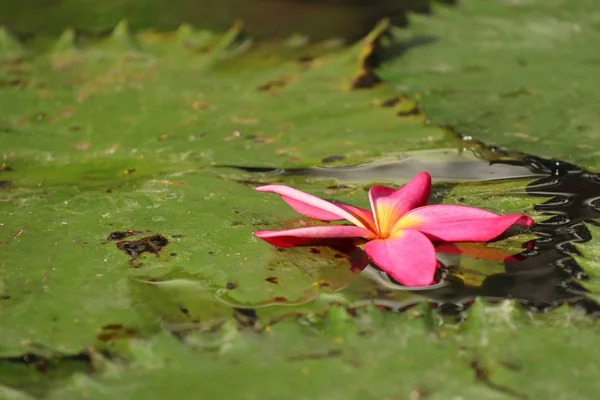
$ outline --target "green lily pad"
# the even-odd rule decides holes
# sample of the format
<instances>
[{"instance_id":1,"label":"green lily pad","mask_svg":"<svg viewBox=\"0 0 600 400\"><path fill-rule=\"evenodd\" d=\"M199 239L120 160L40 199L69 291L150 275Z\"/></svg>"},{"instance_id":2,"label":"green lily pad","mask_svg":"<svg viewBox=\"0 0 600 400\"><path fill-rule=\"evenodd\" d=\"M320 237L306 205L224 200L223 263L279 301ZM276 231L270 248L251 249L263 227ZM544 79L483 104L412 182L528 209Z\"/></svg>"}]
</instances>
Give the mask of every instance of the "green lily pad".
<instances>
[{"instance_id":1,"label":"green lily pad","mask_svg":"<svg viewBox=\"0 0 600 400\"><path fill-rule=\"evenodd\" d=\"M593 372L597 357L588 351L598 333L596 326L571 310L554 317L550 325L516 309L512 302L493 307L479 303L469 312L465 333L458 332L450 325L436 325L436 315L426 316L432 311L423 308L404 315L383 313L375 309L364 311L353 317L340 308L332 308L324 319L301 325L293 321L283 322L257 336L226 330L217 337L190 335L184 344L167 335L158 335L148 341L130 340L126 350L134 365L110 362L99 378L76 374L64 389L55 392L51 398L104 398L108 395L136 398L159 398L167 393L174 395L198 393L215 398L229 397L278 399L284 397L343 398L354 399L425 395L434 399L443 399L458 393L464 396L501 399L550 396L591 397L599 387ZM538 360L542 368L532 368L531 359ZM563 368L568 362L579 367L572 370ZM453 377L444 384L438 384L443 377ZM561 364L554 361L557 354L561 354Z\"/></svg>"},{"instance_id":2,"label":"green lily pad","mask_svg":"<svg viewBox=\"0 0 600 400\"><path fill-rule=\"evenodd\" d=\"M542 225L552 223L556 193L543 190L547 173L527 166L522 153L497 151L473 140L463 140L427 120L415 101L403 95L375 67L377 58L394 48L387 34L391 24L384 20L354 46L292 39L250 43L238 22L224 35L183 25L174 32L134 31L123 20L107 37L83 38L68 30L53 43L37 38L23 45L10 35L10 55L17 49L25 52L0 64L0 139L3 144L0 184L0 392L5 397L92 398L157 398L175 394L201 393L205 397L272 398L307 396L313 398L448 398L459 392L471 397L538 397L556 393L584 397L597 390L591 369L595 355L587 350L597 332L595 323L577 310L559 310L550 317L535 317L512 303L492 307L475 300L479 295L495 302L509 297L524 305L580 303L586 295L562 284L575 278L565 276L546 259L541 265L531 253L544 246ZM318 196L368 208L367 188L377 183L398 187L424 168L435 173L431 203L474 205L500 213L528 213L538 223L532 232L516 229L493 243L439 249L445 277L439 285L421 290L403 288L366 263L361 248L335 243L278 250L252 236L254 230L289 228L323 223L299 216L278 197L256 192L253 187L267 183L287 184ZM581 386L558 373L565 361L586 367ZM461 318L472 301L468 324L462 328L424 303L436 303L442 312ZM580 335L581 351L567 353L568 338ZM546 250L552 263L558 258L553 241ZM545 346L566 357L557 362ZM530 360L541 358L543 370ZM390 63L390 69L410 53ZM500 352L509 348L509 360Z\"/></svg>"},{"instance_id":3,"label":"green lily pad","mask_svg":"<svg viewBox=\"0 0 600 400\"><path fill-rule=\"evenodd\" d=\"M596 4L593 0L565 3L559 0L509 1L474 0L461 2L460 7L435 6L433 17L411 15L409 29L395 31L407 50L403 56L385 65L381 73L385 80L393 82L419 99L419 104L433 122L453 126L464 134L495 144L539 155L575 161L587 167L596 168L599 154L594 144L598 139L600 122L594 104L598 102L596 66L598 59L596 49L600 44L597 32Z\"/></svg>"}]
</instances>

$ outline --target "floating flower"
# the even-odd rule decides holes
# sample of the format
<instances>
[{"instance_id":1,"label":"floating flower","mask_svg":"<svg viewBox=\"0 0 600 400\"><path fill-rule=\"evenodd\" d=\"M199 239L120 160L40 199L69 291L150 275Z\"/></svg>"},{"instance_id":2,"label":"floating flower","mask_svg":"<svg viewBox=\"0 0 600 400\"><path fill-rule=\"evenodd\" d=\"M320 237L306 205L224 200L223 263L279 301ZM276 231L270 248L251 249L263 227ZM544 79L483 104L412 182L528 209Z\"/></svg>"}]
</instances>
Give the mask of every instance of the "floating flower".
<instances>
[{"instance_id":1,"label":"floating flower","mask_svg":"<svg viewBox=\"0 0 600 400\"><path fill-rule=\"evenodd\" d=\"M271 185L256 187L256 191L276 193L296 211L308 217L324 221L347 220L355 226L343 225L317 226L286 230L256 231L254 235L275 246L286 247L307 244L315 240L337 238L366 238L365 250L371 261L397 281L408 286L426 286L432 283L437 265L436 252L432 242L487 242L497 237L512 225L530 226L534 223L530 217L519 214L501 216L478 208L454 205L426 205L431 187L431 176L424 172L419 174L410 182L398 190L382 186L373 186L369 191L371 211L344 204L331 202L283 185Z\"/></svg>"}]
</instances>

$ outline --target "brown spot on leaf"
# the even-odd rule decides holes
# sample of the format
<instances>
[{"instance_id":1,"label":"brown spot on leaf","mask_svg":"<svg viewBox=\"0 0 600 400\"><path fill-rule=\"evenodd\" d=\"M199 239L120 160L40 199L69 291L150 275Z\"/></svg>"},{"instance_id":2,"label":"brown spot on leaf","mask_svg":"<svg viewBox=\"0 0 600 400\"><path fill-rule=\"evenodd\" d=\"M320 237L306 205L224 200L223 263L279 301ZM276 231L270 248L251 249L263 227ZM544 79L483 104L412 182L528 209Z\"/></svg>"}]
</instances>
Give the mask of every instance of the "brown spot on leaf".
<instances>
[{"instance_id":1,"label":"brown spot on leaf","mask_svg":"<svg viewBox=\"0 0 600 400\"><path fill-rule=\"evenodd\" d=\"M344 191L342 190L348 191L356 189L352 186L347 185L343 184L338 184L334 185L331 185L326 187L326 189L342 191Z\"/></svg>"},{"instance_id":2,"label":"brown spot on leaf","mask_svg":"<svg viewBox=\"0 0 600 400\"><path fill-rule=\"evenodd\" d=\"M126 230L128 231L118 231L112 232L108 235L106 240L110 241L117 240L121 240L127 237L135 235L141 233L140 231L130 230Z\"/></svg>"},{"instance_id":3,"label":"brown spot on leaf","mask_svg":"<svg viewBox=\"0 0 600 400\"><path fill-rule=\"evenodd\" d=\"M102 329L107 330L115 330L123 328L123 326L124 325L116 323L118 324L108 324L102 327Z\"/></svg>"},{"instance_id":4,"label":"brown spot on leaf","mask_svg":"<svg viewBox=\"0 0 600 400\"><path fill-rule=\"evenodd\" d=\"M498 360L498 363L504 367L512 371L521 371L522 369L521 365L511 361L502 360Z\"/></svg>"},{"instance_id":5,"label":"brown spot on leaf","mask_svg":"<svg viewBox=\"0 0 600 400\"><path fill-rule=\"evenodd\" d=\"M48 364L47 361L42 359L43 360L41 360L35 364L36 371L40 373L46 373Z\"/></svg>"},{"instance_id":6,"label":"brown spot on leaf","mask_svg":"<svg viewBox=\"0 0 600 400\"><path fill-rule=\"evenodd\" d=\"M115 324L110 324L103 326L101 332L97 335L97 339L104 342L110 341L116 339L121 339L134 337L139 336L139 331L134 328L127 328L121 324L117 323L113 323Z\"/></svg>"},{"instance_id":7,"label":"brown spot on leaf","mask_svg":"<svg viewBox=\"0 0 600 400\"><path fill-rule=\"evenodd\" d=\"M10 166L3 162L4 163L0 164L0 171L13 171L13 167L12 169Z\"/></svg>"},{"instance_id":8,"label":"brown spot on leaf","mask_svg":"<svg viewBox=\"0 0 600 400\"><path fill-rule=\"evenodd\" d=\"M235 282L229 282L226 284L226 288L230 290L236 289L238 286L239 285Z\"/></svg>"},{"instance_id":9,"label":"brown spot on leaf","mask_svg":"<svg viewBox=\"0 0 600 400\"><path fill-rule=\"evenodd\" d=\"M161 235L154 235L149 237L148 236L148 241L157 247L163 247L167 245L168 243L168 239Z\"/></svg>"},{"instance_id":10,"label":"brown spot on leaf","mask_svg":"<svg viewBox=\"0 0 600 400\"><path fill-rule=\"evenodd\" d=\"M270 224L264 221L256 221L251 224L253 226L266 226Z\"/></svg>"},{"instance_id":11,"label":"brown spot on leaf","mask_svg":"<svg viewBox=\"0 0 600 400\"><path fill-rule=\"evenodd\" d=\"M12 182L7 180L0 180L0 190L4 190L8 189L12 186Z\"/></svg>"},{"instance_id":12,"label":"brown spot on leaf","mask_svg":"<svg viewBox=\"0 0 600 400\"><path fill-rule=\"evenodd\" d=\"M278 283L278 278L276 277L269 277L265 279L266 281L271 283L276 284Z\"/></svg>"},{"instance_id":13,"label":"brown spot on leaf","mask_svg":"<svg viewBox=\"0 0 600 400\"><path fill-rule=\"evenodd\" d=\"M183 315L189 316L190 314L189 310L187 308L183 307L179 307L179 309Z\"/></svg>"},{"instance_id":14,"label":"brown spot on leaf","mask_svg":"<svg viewBox=\"0 0 600 400\"><path fill-rule=\"evenodd\" d=\"M341 155L331 155L333 156L329 156L322 159L322 163L331 163L345 160L346 157Z\"/></svg>"},{"instance_id":15,"label":"brown spot on leaf","mask_svg":"<svg viewBox=\"0 0 600 400\"><path fill-rule=\"evenodd\" d=\"M297 61L302 69L306 69L310 68L312 65L315 59L315 57L311 56L302 56L297 59Z\"/></svg>"},{"instance_id":16,"label":"brown spot on leaf","mask_svg":"<svg viewBox=\"0 0 600 400\"><path fill-rule=\"evenodd\" d=\"M27 226L25 226L15 233L13 237L8 240L4 241L1 241L0 244L8 245L13 239L17 239L18 238L23 234L24 234L27 228Z\"/></svg>"},{"instance_id":17,"label":"brown spot on leaf","mask_svg":"<svg viewBox=\"0 0 600 400\"><path fill-rule=\"evenodd\" d=\"M130 264L133 264L134 260L144 253L152 253L158 257L160 250L169 243L167 238L159 234L149 236L136 240L130 240L116 242L117 249L124 251L127 255L131 257Z\"/></svg>"},{"instance_id":18,"label":"brown spot on leaf","mask_svg":"<svg viewBox=\"0 0 600 400\"><path fill-rule=\"evenodd\" d=\"M382 48L381 39L389 33L390 24L389 21L385 20L369 34L365 40L366 43L359 60L359 65L360 71L358 75L352 79L351 89L353 90L373 88L382 82L382 79L375 73L375 69L378 65L380 61Z\"/></svg>"},{"instance_id":19,"label":"brown spot on leaf","mask_svg":"<svg viewBox=\"0 0 600 400\"><path fill-rule=\"evenodd\" d=\"M401 117L412 116L418 116L422 114L422 112L419 107L415 106L409 110L401 111L400 111L396 114Z\"/></svg>"},{"instance_id":20,"label":"brown spot on leaf","mask_svg":"<svg viewBox=\"0 0 600 400\"><path fill-rule=\"evenodd\" d=\"M286 302L288 301L286 297L280 296L276 297L274 297L274 301L277 302Z\"/></svg>"},{"instance_id":21,"label":"brown spot on leaf","mask_svg":"<svg viewBox=\"0 0 600 400\"><path fill-rule=\"evenodd\" d=\"M381 103L381 107L388 108L394 107L395 106L400 102L400 98L397 96L386 100Z\"/></svg>"},{"instance_id":22,"label":"brown spot on leaf","mask_svg":"<svg viewBox=\"0 0 600 400\"><path fill-rule=\"evenodd\" d=\"M243 225L243 223L238 221L235 221L231 223L231 226L239 226Z\"/></svg>"},{"instance_id":23,"label":"brown spot on leaf","mask_svg":"<svg viewBox=\"0 0 600 400\"><path fill-rule=\"evenodd\" d=\"M2 81L0 84L0 85L5 86L9 86L22 88L27 86L27 81L23 80L25 79L20 79L16 78L18 79L13 79L6 81Z\"/></svg>"},{"instance_id":24,"label":"brown spot on leaf","mask_svg":"<svg viewBox=\"0 0 600 400\"><path fill-rule=\"evenodd\" d=\"M254 309L250 309L234 308L235 314L234 312L234 317L240 326L241 327L254 327L256 323L259 319Z\"/></svg>"},{"instance_id":25,"label":"brown spot on leaf","mask_svg":"<svg viewBox=\"0 0 600 400\"><path fill-rule=\"evenodd\" d=\"M314 248L310 248L310 252L313 254L319 254L322 252L318 249L313 247Z\"/></svg>"},{"instance_id":26,"label":"brown spot on leaf","mask_svg":"<svg viewBox=\"0 0 600 400\"><path fill-rule=\"evenodd\" d=\"M381 78L371 69L364 69L358 76L353 79L351 88L354 90L361 89L367 89L375 87L378 84L382 82Z\"/></svg>"},{"instance_id":27,"label":"brown spot on leaf","mask_svg":"<svg viewBox=\"0 0 600 400\"><path fill-rule=\"evenodd\" d=\"M136 169L134 168L132 169L128 169L124 170L124 174L127 175L134 174L132 173L136 172Z\"/></svg>"},{"instance_id":28,"label":"brown spot on leaf","mask_svg":"<svg viewBox=\"0 0 600 400\"><path fill-rule=\"evenodd\" d=\"M471 361L470 366L473 370L474 371L476 380L481 381L485 381L489 380L490 375L489 371L482 366L480 362L479 358L476 354Z\"/></svg>"}]
</instances>

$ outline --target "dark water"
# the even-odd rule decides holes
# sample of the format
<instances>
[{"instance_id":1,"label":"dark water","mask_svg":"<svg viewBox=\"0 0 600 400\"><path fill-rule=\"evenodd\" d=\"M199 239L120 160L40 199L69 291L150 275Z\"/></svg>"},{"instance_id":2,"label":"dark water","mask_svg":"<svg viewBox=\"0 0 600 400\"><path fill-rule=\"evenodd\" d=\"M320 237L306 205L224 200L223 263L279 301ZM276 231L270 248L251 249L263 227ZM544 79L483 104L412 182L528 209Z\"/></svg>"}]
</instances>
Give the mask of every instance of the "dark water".
<instances>
[{"instance_id":1,"label":"dark water","mask_svg":"<svg viewBox=\"0 0 600 400\"><path fill-rule=\"evenodd\" d=\"M126 19L134 29L174 30L182 23L188 23L198 28L222 32L229 29L236 20L243 20L246 32L253 38L285 37L298 33L308 36L312 39L325 40L333 37L355 40L367 34L377 22L386 17L390 18L399 26L405 25L407 12L431 13L430 0L371 0L367 1L345 0L203 0L199 1L177 0L130 1L110 0L89 3L84 6L77 2L54 0L29 0L22 2L0 1L0 25L4 25L22 40L45 34L58 35L68 28L73 28L79 33L88 34L110 32L120 20Z\"/></svg>"},{"instance_id":2,"label":"dark water","mask_svg":"<svg viewBox=\"0 0 600 400\"><path fill-rule=\"evenodd\" d=\"M591 234L584 223L599 225L593 219L600 218L600 176L589 172L576 165L557 160L546 159L530 155L523 155L517 158L492 162L481 159L461 158L444 161L428 161L418 157L408 157L394 161L346 167L285 169L236 166L247 172L281 176L301 176L358 181L390 181L410 178L420 171L428 171L435 181L471 180L484 181L504 179L538 178L526 186L528 196L552 198L534 208L551 218L535 224L530 231L540 237L526 243L523 252L504 260L504 272L487 276L479 287L466 286L461 280L448 275L440 285L417 291L438 306L441 311L451 313L459 312L478 296L491 301L514 299L526 307L540 312L566 303L579 305L591 313L600 313L600 307L585 296L586 290L578 283L589 278L571 255L578 252L572 244L590 241ZM408 290L391 281L386 274L372 267L367 267L362 274L374 280L383 291ZM411 305L380 298L368 299L393 310L401 310Z\"/></svg>"}]
</instances>

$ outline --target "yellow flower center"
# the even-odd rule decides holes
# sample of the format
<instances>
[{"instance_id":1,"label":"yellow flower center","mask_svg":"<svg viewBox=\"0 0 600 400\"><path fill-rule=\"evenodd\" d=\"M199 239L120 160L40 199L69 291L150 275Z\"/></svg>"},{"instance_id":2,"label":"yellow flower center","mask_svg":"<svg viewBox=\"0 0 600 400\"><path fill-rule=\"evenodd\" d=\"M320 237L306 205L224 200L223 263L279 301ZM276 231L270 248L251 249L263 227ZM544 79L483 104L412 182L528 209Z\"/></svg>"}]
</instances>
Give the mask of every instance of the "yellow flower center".
<instances>
[{"instance_id":1,"label":"yellow flower center","mask_svg":"<svg viewBox=\"0 0 600 400\"><path fill-rule=\"evenodd\" d=\"M399 216L397 211L392 207L383 204L382 206L378 207L375 214L375 219L377 227L377 231L376 234L378 239L385 239L398 237L403 229L408 229L418 227L421 223L422 219L416 216L409 215L405 216Z\"/></svg>"}]
</instances>

